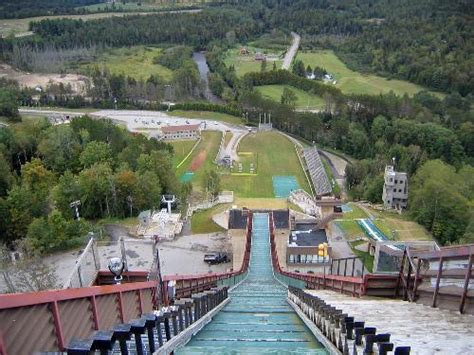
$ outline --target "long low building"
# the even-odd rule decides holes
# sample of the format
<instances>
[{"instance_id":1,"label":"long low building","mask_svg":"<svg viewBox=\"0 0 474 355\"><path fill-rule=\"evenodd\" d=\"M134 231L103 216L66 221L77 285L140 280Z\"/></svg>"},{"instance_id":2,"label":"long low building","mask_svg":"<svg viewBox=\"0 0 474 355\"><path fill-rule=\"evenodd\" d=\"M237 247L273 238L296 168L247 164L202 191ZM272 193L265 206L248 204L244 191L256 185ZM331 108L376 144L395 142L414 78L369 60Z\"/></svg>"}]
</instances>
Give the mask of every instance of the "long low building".
<instances>
[{"instance_id":1,"label":"long low building","mask_svg":"<svg viewBox=\"0 0 474 355\"><path fill-rule=\"evenodd\" d=\"M167 140L191 139L198 139L201 133L200 124L186 124L188 125L167 126L163 126L161 129L162 134L160 139Z\"/></svg>"}]
</instances>

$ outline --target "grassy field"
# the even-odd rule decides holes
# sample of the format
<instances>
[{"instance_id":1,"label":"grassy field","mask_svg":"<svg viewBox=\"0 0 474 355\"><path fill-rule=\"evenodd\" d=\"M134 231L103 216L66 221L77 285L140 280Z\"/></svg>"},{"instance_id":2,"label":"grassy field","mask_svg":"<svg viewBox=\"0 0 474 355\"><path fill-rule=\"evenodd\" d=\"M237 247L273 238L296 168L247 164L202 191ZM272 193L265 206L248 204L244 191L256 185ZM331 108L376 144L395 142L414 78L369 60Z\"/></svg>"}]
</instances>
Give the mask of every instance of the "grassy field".
<instances>
[{"instance_id":1,"label":"grassy field","mask_svg":"<svg viewBox=\"0 0 474 355\"><path fill-rule=\"evenodd\" d=\"M351 70L335 55L333 51L327 50L321 50L314 52L298 52L296 59L302 60L306 66L310 65L311 67L318 66L326 69L329 73L333 74L337 82L336 87L340 88L344 93L351 94L372 94L387 93L392 90L396 95L402 95L406 93L411 96L424 89L423 87L406 81L398 80L391 80L375 75L368 75L357 72Z\"/></svg>"},{"instance_id":2,"label":"grassy field","mask_svg":"<svg viewBox=\"0 0 474 355\"><path fill-rule=\"evenodd\" d=\"M191 229L193 234L212 233L221 232L226 230L212 220L213 215L223 212L231 206L228 204L224 204L222 205L218 205L208 209L195 212L192 216L191 221Z\"/></svg>"},{"instance_id":3,"label":"grassy field","mask_svg":"<svg viewBox=\"0 0 474 355\"><path fill-rule=\"evenodd\" d=\"M175 116L188 118L208 120L212 120L225 122L237 125L242 124L242 119L238 117L223 113L216 112L202 111L192 111L174 110L167 113L171 116Z\"/></svg>"},{"instance_id":4,"label":"grassy field","mask_svg":"<svg viewBox=\"0 0 474 355\"><path fill-rule=\"evenodd\" d=\"M415 222L409 220L406 216L388 212L369 209L375 218L373 222L390 240L413 241L429 241L433 240L431 235L427 232L425 228ZM343 230L348 239L352 239L358 236L365 236L364 232L357 222L357 219L368 218L368 214L354 203L349 203L349 207L353 208L351 212L345 212L342 219L336 222L339 227Z\"/></svg>"},{"instance_id":5,"label":"grassy field","mask_svg":"<svg viewBox=\"0 0 474 355\"><path fill-rule=\"evenodd\" d=\"M309 93L294 87L287 85L265 85L256 87L256 90L260 92L264 97L271 99L275 101L280 102L280 101L284 88L287 88L291 90L295 93L297 98L296 107L298 109L311 109L315 110L324 108L324 100L320 97Z\"/></svg>"},{"instance_id":6,"label":"grassy field","mask_svg":"<svg viewBox=\"0 0 474 355\"><path fill-rule=\"evenodd\" d=\"M94 63L89 63L81 65L81 68L85 69L92 65L106 66L112 73L119 74L123 74L134 78L138 80L147 80L152 74L157 75L166 80L170 80L172 77L172 71L166 67L153 63L153 59L161 53L162 49L155 47L133 46L135 47L121 48L108 50L101 54Z\"/></svg>"},{"instance_id":7,"label":"grassy field","mask_svg":"<svg viewBox=\"0 0 474 355\"><path fill-rule=\"evenodd\" d=\"M181 176L184 172L193 170L193 166L200 157L204 157L204 160L194 172L195 174L192 180L193 189L200 192L202 191L202 184L205 172L216 168L215 167L214 160L217 154L222 136L222 132L212 131L202 131L202 139L191 155L182 166L177 169L177 176Z\"/></svg>"},{"instance_id":8,"label":"grassy field","mask_svg":"<svg viewBox=\"0 0 474 355\"><path fill-rule=\"evenodd\" d=\"M196 144L196 140L181 140L177 141L173 141L168 143L173 146L174 150L173 161L173 167L177 167L178 164L182 162L182 161L190 151L195 144Z\"/></svg>"},{"instance_id":9,"label":"grassy field","mask_svg":"<svg viewBox=\"0 0 474 355\"><path fill-rule=\"evenodd\" d=\"M289 204L287 199L283 198L248 198L236 197L233 203L235 205L239 208L260 209L284 209L288 208Z\"/></svg>"},{"instance_id":10,"label":"grassy field","mask_svg":"<svg viewBox=\"0 0 474 355\"><path fill-rule=\"evenodd\" d=\"M275 61L277 68L281 68L282 62L282 58L279 58L283 51L277 51L245 46L250 51L250 55L240 55L240 45L239 47L228 50L225 57L224 61L227 66L233 65L235 68L237 76L240 77L250 72L260 72L261 68L261 62L254 59L254 53L259 52L266 53L270 55L276 55L279 59ZM267 60L267 70L271 70L273 65L273 60Z\"/></svg>"},{"instance_id":11,"label":"grassy field","mask_svg":"<svg viewBox=\"0 0 474 355\"><path fill-rule=\"evenodd\" d=\"M338 227L343 231L345 236L348 241L353 240L358 237L365 236L364 232L358 224L356 220L345 219L343 220L338 220L335 222Z\"/></svg>"},{"instance_id":12,"label":"grassy field","mask_svg":"<svg viewBox=\"0 0 474 355\"><path fill-rule=\"evenodd\" d=\"M284 136L276 132L265 132L248 135L240 142L239 151L246 152L252 152L258 155L258 176L242 176L222 175L221 182L223 189L229 190L233 190L236 195L240 197L262 197L266 198L274 196L273 192L272 177L276 175L292 175L296 177L301 188L311 191L298 160L293 144Z\"/></svg>"},{"instance_id":13,"label":"grassy field","mask_svg":"<svg viewBox=\"0 0 474 355\"><path fill-rule=\"evenodd\" d=\"M77 19L81 19L85 21L90 20L105 18L115 16L122 16L131 15L135 14L144 15L144 13L136 12L127 12L125 13L100 13L80 15L69 15L47 16L34 17L19 19L2 19L0 22L0 36L4 37L12 34L15 35L29 34L28 30L29 22L34 21L40 21L46 19L55 19L62 18Z\"/></svg>"}]
</instances>

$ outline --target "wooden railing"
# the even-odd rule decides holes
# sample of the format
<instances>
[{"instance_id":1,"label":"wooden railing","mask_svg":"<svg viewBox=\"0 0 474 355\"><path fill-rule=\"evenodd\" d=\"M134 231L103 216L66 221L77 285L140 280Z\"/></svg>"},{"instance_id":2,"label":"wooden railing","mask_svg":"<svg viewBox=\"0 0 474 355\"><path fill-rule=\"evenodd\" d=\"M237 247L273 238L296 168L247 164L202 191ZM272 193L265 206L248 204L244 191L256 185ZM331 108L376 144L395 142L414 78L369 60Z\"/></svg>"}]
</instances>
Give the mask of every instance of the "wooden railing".
<instances>
[{"instance_id":1,"label":"wooden railing","mask_svg":"<svg viewBox=\"0 0 474 355\"><path fill-rule=\"evenodd\" d=\"M474 280L473 270L474 256L474 244L466 245L445 247L435 251L419 252L411 252L409 248L404 251L397 283L397 295L411 302L418 302L435 307L457 310L461 313L474 313L474 285L471 285L471 280Z\"/></svg>"}]
</instances>

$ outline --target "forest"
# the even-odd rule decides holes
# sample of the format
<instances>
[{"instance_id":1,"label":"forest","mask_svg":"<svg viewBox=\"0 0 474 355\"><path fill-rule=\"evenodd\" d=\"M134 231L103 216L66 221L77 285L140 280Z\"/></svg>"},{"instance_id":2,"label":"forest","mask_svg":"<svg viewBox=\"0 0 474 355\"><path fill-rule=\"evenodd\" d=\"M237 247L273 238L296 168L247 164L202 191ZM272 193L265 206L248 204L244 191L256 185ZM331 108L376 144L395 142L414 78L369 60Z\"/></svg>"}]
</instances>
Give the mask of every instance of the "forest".
<instances>
[{"instance_id":1,"label":"forest","mask_svg":"<svg viewBox=\"0 0 474 355\"><path fill-rule=\"evenodd\" d=\"M77 7L103 2L98 0L48 0L44 1L30 0L3 0L0 6L0 18L24 18L37 16L50 15L73 14L80 14L86 11L76 10Z\"/></svg>"},{"instance_id":2,"label":"forest","mask_svg":"<svg viewBox=\"0 0 474 355\"><path fill-rule=\"evenodd\" d=\"M74 247L81 244L89 231L93 231L98 227L89 223L104 218L136 216L140 211L158 207L162 193L174 193L184 202L189 192L189 186L181 184L174 174L171 163L173 151L171 146L143 136L130 133L109 121L93 120L85 116L76 119L69 125L51 125L48 120L24 122L8 128L0 129L0 221L0 234L3 243L11 245L25 237L29 247L39 254ZM81 220L75 219L70 203L77 200L81 201L80 212Z\"/></svg>"}]
</instances>

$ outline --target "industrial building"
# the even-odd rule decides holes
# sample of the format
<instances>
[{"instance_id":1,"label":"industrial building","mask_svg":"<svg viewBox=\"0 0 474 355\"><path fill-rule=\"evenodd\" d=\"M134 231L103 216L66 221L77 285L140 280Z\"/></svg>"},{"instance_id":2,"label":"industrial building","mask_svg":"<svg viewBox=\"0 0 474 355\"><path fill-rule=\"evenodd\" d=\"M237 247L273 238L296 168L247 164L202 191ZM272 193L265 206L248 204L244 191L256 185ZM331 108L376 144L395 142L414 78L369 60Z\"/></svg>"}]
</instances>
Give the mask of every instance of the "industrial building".
<instances>
[{"instance_id":1,"label":"industrial building","mask_svg":"<svg viewBox=\"0 0 474 355\"><path fill-rule=\"evenodd\" d=\"M295 223L294 229L290 233L286 253L287 265L321 264L330 262L329 261L327 238L325 229L320 229L315 221L299 221Z\"/></svg>"}]
</instances>

